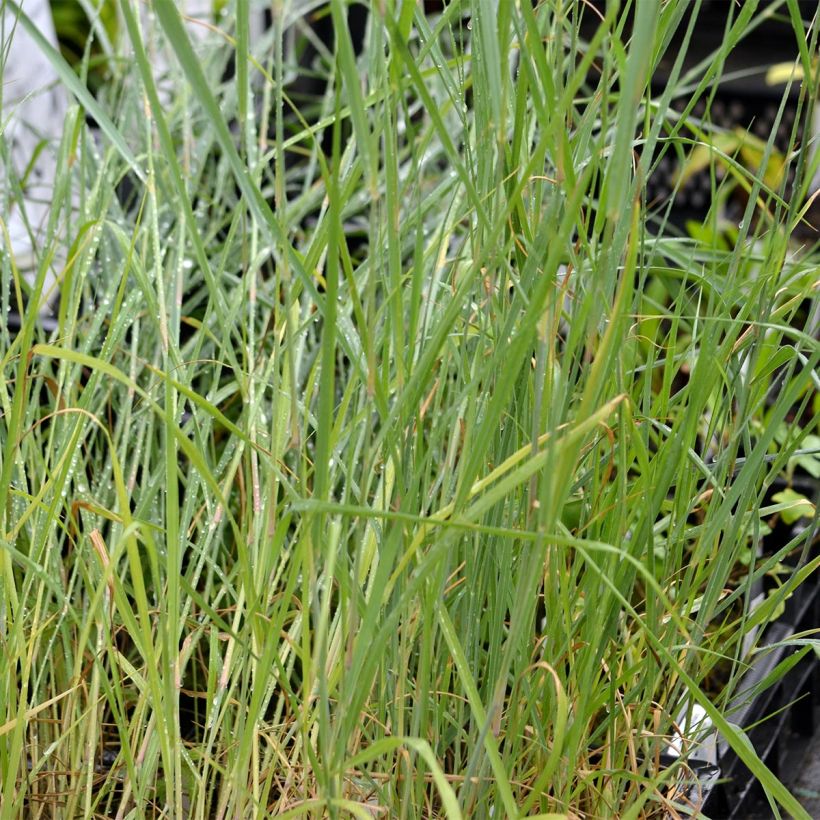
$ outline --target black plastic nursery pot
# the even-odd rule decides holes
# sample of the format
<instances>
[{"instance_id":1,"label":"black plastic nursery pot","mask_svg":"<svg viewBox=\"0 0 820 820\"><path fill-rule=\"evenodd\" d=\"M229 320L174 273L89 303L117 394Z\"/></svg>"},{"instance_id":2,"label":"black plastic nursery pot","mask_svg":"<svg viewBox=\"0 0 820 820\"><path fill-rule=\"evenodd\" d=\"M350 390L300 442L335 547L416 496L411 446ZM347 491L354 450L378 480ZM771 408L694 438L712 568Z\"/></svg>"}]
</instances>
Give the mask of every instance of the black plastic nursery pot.
<instances>
[{"instance_id":1,"label":"black plastic nursery pot","mask_svg":"<svg viewBox=\"0 0 820 820\"><path fill-rule=\"evenodd\" d=\"M737 694L726 712L726 717L734 724L744 729L757 754L770 770L788 786L797 778L807 754L817 753L820 736L820 659L814 650L805 651L775 684L751 696L779 664L788 664L788 659L801 651L799 646L780 644L801 633L817 629L820 622L820 581L815 577L802 584L787 601L783 616L766 628L759 646L776 646L771 651L758 654L737 688ZM689 807L691 815L716 820L763 820L774 816L760 783L723 738L719 736L716 745L716 762L690 762L686 775L680 783L682 796L677 803ZM815 540L812 549L816 555L817 523L809 537Z\"/></svg>"}]
</instances>

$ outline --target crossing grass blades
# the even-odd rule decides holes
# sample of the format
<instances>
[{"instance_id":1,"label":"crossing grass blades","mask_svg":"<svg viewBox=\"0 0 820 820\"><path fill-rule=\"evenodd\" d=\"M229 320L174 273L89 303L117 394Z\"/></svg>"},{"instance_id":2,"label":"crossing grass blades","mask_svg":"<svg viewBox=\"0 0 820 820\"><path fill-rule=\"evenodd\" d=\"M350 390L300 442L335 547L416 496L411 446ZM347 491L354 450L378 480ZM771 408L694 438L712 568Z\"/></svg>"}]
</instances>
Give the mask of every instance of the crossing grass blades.
<instances>
[{"instance_id":1,"label":"crossing grass blades","mask_svg":"<svg viewBox=\"0 0 820 820\"><path fill-rule=\"evenodd\" d=\"M720 45L693 69L683 66L703 3L657 3L627 26L628 6L556 0L536 5L457 0L427 14L416 2L371 4L359 49L351 41L345 2L289 4L261 40L250 41L249 3L239 0L214 21L213 40L193 45L174 3L154 3L150 16L123 2L110 74L92 97L57 55L52 58L76 97L66 124L52 230L41 254L33 304L51 257L66 259L53 329L25 310L17 333L3 327L0 346L0 797L4 817L662 817L696 810L679 783L696 764L700 738L680 722L696 705L781 815L809 816L749 741L750 727L731 709L751 660L770 651L768 626L816 577L814 502L799 480L817 474L816 242L795 239L819 161L808 139L816 97L817 25L797 2L731 4ZM707 111L727 57L762 20L774 14L787 21L801 70L780 188L765 173L775 138L765 139L758 164L724 151ZM646 195L646 182L667 153L684 159L707 150L711 208L686 231ZM293 47L312 34L296 12L329 16L334 37L301 62ZM23 286L7 249L0 258L3 316ZM746 192L743 217L729 225L720 194L731 183ZM767 534L788 517L809 527L773 548ZM298 101L287 93L302 74L318 80ZM170 55L168 76L154 77L156 49ZM662 89L651 82L663 55L671 65ZM777 665L759 688L775 689L787 670ZM126 176L138 180L127 200L115 195ZM792 639L816 651L811 627ZM86 122L102 127L99 147Z\"/></svg>"}]
</instances>

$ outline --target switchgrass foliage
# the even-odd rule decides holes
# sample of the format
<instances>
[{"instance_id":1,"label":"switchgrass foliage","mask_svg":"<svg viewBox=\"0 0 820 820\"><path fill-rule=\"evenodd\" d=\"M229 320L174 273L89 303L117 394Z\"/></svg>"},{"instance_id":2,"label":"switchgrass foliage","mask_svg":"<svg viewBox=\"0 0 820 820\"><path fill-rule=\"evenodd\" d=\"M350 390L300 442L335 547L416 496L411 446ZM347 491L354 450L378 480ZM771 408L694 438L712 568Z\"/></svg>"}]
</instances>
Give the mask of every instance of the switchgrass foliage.
<instances>
[{"instance_id":1,"label":"switchgrass foliage","mask_svg":"<svg viewBox=\"0 0 820 820\"><path fill-rule=\"evenodd\" d=\"M433 15L411 0L372 4L360 50L349 35L345 2L275 4L271 29L252 39L248 0L236 0L203 38L193 38L175 3L121 4L115 40L103 44L110 77L93 98L55 52L50 56L76 97L64 130L52 211L35 274L27 280L6 247L2 255L2 314L26 303L19 335L1 330L0 433L0 797L3 817L647 817L696 811L682 783L703 735L682 725L698 705L763 784L775 810L808 817L756 755L727 707L754 652L765 652L765 627L801 582L816 583L812 527L761 552L762 537L792 501L772 504L770 485L791 474L817 424L818 349L808 322L817 301L817 254L792 239L818 160L808 137L816 94L816 27L796 2L729 4L721 48L692 69L683 65L701 2L638 3L611 3L602 18L585 2L455 0ZM697 100L711 100L728 54L768 15L791 25L804 78L789 85L799 112L783 174L772 174L773 137L755 155L721 148L719 129L690 112ZM671 225L669 202L646 202L645 183L664 152L695 156L711 177L714 207L689 235ZM44 332L35 309L52 260L61 260L56 330ZM322 44L301 14L328 16L336 36ZM726 226L722 208L731 196L745 203L742 221ZM683 757L666 767L659 758L679 729ZM651 84L664 55L672 69L666 84Z\"/></svg>"}]
</instances>

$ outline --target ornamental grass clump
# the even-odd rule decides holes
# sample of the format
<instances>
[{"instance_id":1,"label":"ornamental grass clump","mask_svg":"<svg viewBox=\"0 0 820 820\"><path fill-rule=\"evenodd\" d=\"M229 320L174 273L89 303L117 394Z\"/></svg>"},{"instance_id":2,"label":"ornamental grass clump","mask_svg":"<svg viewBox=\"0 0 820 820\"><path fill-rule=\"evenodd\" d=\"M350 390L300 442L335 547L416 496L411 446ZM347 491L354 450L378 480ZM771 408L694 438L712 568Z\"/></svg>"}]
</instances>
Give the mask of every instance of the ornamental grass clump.
<instances>
[{"instance_id":1,"label":"ornamental grass clump","mask_svg":"<svg viewBox=\"0 0 820 820\"><path fill-rule=\"evenodd\" d=\"M696 708L730 744L784 815L809 816L755 753L727 708L753 658L767 651L766 628L800 584L816 584L814 500L791 486L793 476L817 469L817 250L796 237L819 162L810 138L816 91L816 24L797 2L728 4L720 49L695 65L686 62L702 3L594 4L556 0L540 4L455 0L433 11L413 2L371 4L356 38L343 1L277 5L269 29L252 38L251 4L236 0L196 37L173 3L122 3L104 81L93 96L55 50L47 53L74 97L63 132L49 226L30 282L6 246L0 258L0 315L21 311L20 333L0 328L0 801L3 817L675 817L698 811L686 781L689 758L709 740L684 719ZM774 19L790 30L802 76L787 80L780 109L797 106L788 150L774 152L774 135L746 150L707 114L727 60L748 33ZM666 155L680 159L679 191L691 161L710 177L710 207L688 227L675 219L674 201L646 201L647 180ZM46 331L34 311L52 258L64 258L53 331ZM807 527L774 546L765 534L796 513ZM730 223L725 202L741 193L742 218ZM670 67L663 85L654 81L663 57ZM816 651L804 634L795 652Z\"/></svg>"}]
</instances>

